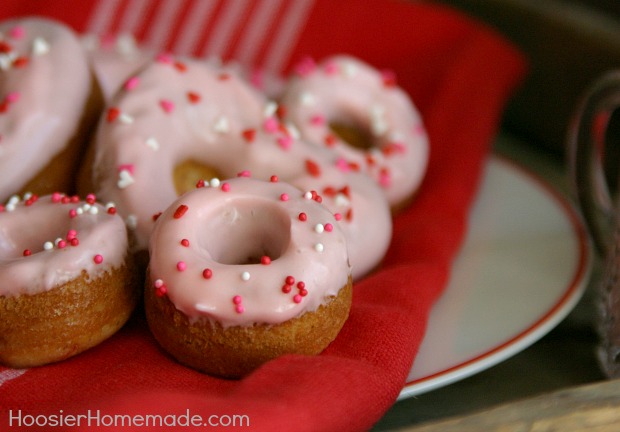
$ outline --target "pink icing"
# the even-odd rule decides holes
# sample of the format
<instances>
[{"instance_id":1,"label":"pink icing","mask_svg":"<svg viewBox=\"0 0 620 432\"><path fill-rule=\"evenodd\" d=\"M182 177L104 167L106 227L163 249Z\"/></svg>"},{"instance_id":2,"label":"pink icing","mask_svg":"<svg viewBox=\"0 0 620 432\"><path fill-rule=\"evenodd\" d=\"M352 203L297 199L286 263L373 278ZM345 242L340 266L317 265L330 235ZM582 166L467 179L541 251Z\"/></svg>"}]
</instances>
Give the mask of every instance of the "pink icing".
<instances>
[{"instance_id":1,"label":"pink icing","mask_svg":"<svg viewBox=\"0 0 620 432\"><path fill-rule=\"evenodd\" d=\"M391 239L391 217L386 199L377 185L364 175L340 171L333 153L300 141L294 128L281 124L275 115L277 107L233 73L198 61L165 56L158 59L135 76L137 84L130 89L124 88L113 99L98 128L94 178L98 196L114 202L132 230L136 241L133 250L145 250L156 216L162 212L177 198L172 176L175 166L190 158L218 169L223 178L234 178L240 173L251 173L254 178L269 179L273 174L305 191L316 190L330 211L344 215L339 224L347 237L354 278L360 278L379 263Z\"/></svg>"},{"instance_id":2,"label":"pink icing","mask_svg":"<svg viewBox=\"0 0 620 432\"><path fill-rule=\"evenodd\" d=\"M85 271L89 280L94 280L102 274L120 266L124 263L127 250L127 235L126 228L122 220L110 207L95 203L91 197L86 201L81 201L57 194L40 197L31 196L21 200L17 197L12 197L5 206L0 206L0 296L11 296L25 294L34 294L52 289L80 276Z\"/></svg>"},{"instance_id":3,"label":"pink icing","mask_svg":"<svg viewBox=\"0 0 620 432\"><path fill-rule=\"evenodd\" d=\"M0 26L0 121L0 200L4 201L19 190L33 177L46 166L53 157L63 149L76 132L87 100L91 90L91 78L88 64L79 41L73 32L63 25L44 19L28 19L4 21Z\"/></svg>"},{"instance_id":4,"label":"pink icing","mask_svg":"<svg viewBox=\"0 0 620 432\"><path fill-rule=\"evenodd\" d=\"M391 205L396 205L408 199L420 185L425 174L429 155L428 139L419 113L406 93L396 85L392 74L380 72L356 58L342 55L328 58L318 65L307 60L301 63L301 67L284 88L281 103L285 107L286 119L297 126L303 139L322 147L329 146L341 159L341 168L353 167L360 169L373 177L385 192ZM369 150L356 149L335 136L329 128L329 123L333 121L358 125L373 137L373 148Z\"/></svg>"},{"instance_id":5,"label":"pink icing","mask_svg":"<svg viewBox=\"0 0 620 432\"><path fill-rule=\"evenodd\" d=\"M217 187L206 186L186 193L172 204L158 219L150 241L149 276L157 295L167 295L175 307L193 320L204 319L216 321L225 326L244 326L256 323L277 324L316 309L331 296L335 296L346 285L350 272L345 237L332 213L296 188L283 182L268 182L246 177L240 177L228 180Z\"/></svg>"},{"instance_id":6,"label":"pink icing","mask_svg":"<svg viewBox=\"0 0 620 432\"><path fill-rule=\"evenodd\" d=\"M114 38L99 38L93 35L84 36L82 41L91 64L105 101L110 101L116 92L124 85L131 87L132 82L128 81L132 75L152 59L152 53L139 47L132 35L124 34Z\"/></svg>"}]
</instances>

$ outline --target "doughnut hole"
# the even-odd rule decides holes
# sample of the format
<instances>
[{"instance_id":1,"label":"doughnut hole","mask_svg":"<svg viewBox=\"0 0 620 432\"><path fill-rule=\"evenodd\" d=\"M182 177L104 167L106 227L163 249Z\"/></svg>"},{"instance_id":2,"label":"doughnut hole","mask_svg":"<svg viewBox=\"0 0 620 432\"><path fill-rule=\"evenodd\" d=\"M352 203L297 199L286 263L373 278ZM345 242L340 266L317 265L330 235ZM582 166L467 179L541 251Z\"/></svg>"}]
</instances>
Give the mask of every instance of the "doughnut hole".
<instances>
[{"instance_id":1,"label":"doughnut hole","mask_svg":"<svg viewBox=\"0 0 620 432\"><path fill-rule=\"evenodd\" d=\"M67 235L70 228L69 223L64 224L60 223L56 224L46 223L33 226L32 221L25 217L13 218L6 224L6 229L0 230L0 260L10 260L23 257L26 250L33 254L44 251L44 245L47 241L54 243L57 238L65 240L68 244Z\"/></svg>"},{"instance_id":2,"label":"doughnut hole","mask_svg":"<svg viewBox=\"0 0 620 432\"><path fill-rule=\"evenodd\" d=\"M196 185L199 180L203 179L207 181L213 178L221 178L221 174L214 168L205 164L190 159L177 164L173 171L173 180L176 192L178 196L182 195L187 192L196 188Z\"/></svg>"},{"instance_id":3,"label":"doughnut hole","mask_svg":"<svg viewBox=\"0 0 620 432\"><path fill-rule=\"evenodd\" d=\"M375 141L370 131L361 125L349 123L333 121L329 123L329 128L332 133L352 147L364 150L369 150L375 147Z\"/></svg>"},{"instance_id":4,"label":"doughnut hole","mask_svg":"<svg viewBox=\"0 0 620 432\"><path fill-rule=\"evenodd\" d=\"M276 204L264 201L250 200L235 200L218 209L218 217L212 218L208 229L209 237L204 239L204 246L214 260L222 264L231 265L260 264L262 257L267 256L273 261L279 258L284 252L290 243L291 227L290 216Z\"/></svg>"}]
</instances>

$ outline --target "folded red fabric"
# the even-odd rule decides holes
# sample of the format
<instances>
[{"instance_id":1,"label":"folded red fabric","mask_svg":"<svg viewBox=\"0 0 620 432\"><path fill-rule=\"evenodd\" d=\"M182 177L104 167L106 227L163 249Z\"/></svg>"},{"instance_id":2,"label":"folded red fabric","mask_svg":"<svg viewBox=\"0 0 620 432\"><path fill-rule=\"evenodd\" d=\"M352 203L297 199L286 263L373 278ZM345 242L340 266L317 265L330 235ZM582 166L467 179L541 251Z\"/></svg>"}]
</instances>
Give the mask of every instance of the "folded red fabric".
<instances>
[{"instance_id":1,"label":"folded red fabric","mask_svg":"<svg viewBox=\"0 0 620 432\"><path fill-rule=\"evenodd\" d=\"M413 204L396 217L393 243L380 269L355 285L351 316L337 339L318 357L288 355L265 365L246 378L236 381L217 379L178 365L160 350L148 330L141 309L121 331L106 342L68 361L22 372L0 368L0 428L62 424L66 430L105 430L112 426L125 430L144 430L146 422L176 423L179 428L195 423L246 426L251 430L348 431L369 429L393 404L404 384L424 334L429 311L444 288L465 233L469 208L475 197L485 160L507 99L526 73L526 62L521 53L496 33L456 12L436 5L398 1L317 0L304 2L284 1L273 12L275 17L250 56L253 64L276 72L288 70L295 61L308 54L317 58L346 51L379 67L394 70L401 86L410 92L425 121L432 147L429 173ZM111 15L105 31L122 30L129 20L111 9L121 4L127 10L141 2L64 0L29 1L3 0L0 18L32 14L45 15L65 21L81 33L102 27L105 2ZM231 11L223 2L216 2L218 10L209 15L210 29L193 45L184 45L190 55L205 53L204 43ZM211 45L224 59L249 50L242 33L229 33L227 44ZM147 23L157 22L156 7L166 8L166 1L153 1L143 15L147 22L132 26L139 40L154 42ZM159 41L163 50L182 46L175 38L183 27L176 22L175 32ZM262 2L252 1L240 17L246 29L251 27L248 20L259 11ZM181 10L176 19L190 19L194 1L173 1ZM275 26L298 22L300 31L279 34ZM288 45L278 42L288 34ZM297 21L290 19L296 6Z\"/></svg>"}]
</instances>

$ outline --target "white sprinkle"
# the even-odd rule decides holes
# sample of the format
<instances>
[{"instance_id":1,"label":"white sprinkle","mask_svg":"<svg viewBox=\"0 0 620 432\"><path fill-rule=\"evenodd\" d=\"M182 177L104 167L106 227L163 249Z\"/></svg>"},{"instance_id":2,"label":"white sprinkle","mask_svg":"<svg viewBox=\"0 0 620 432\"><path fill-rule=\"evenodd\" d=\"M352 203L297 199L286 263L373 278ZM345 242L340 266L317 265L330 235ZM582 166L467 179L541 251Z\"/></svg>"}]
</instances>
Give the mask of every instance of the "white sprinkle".
<instances>
[{"instance_id":1,"label":"white sprinkle","mask_svg":"<svg viewBox=\"0 0 620 432\"><path fill-rule=\"evenodd\" d=\"M161 279L156 279L154 282L154 287L157 288L161 288L164 284L163 280Z\"/></svg>"},{"instance_id":2,"label":"white sprinkle","mask_svg":"<svg viewBox=\"0 0 620 432\"><path fill-rule=\"evenodd\" d=\"M40 37L38 37L33 40L32 47L32 54L36 56L43 55L49 52L50 46L48 42L44 39Z\"/></svg>"},{"instance_id":3,"label":"white sprinkle","mask_svg":"<svg viewBox=\"0 0 620 432\"><path fill-rule=\"evenodd\" d=\"M210 186L215 188L219 187L221 183L219 179L217 178L212 178L209 182L209 184Z\"/></svg>"},{"instance_id":4,"label":"white sprinkle","mask_svg":"<svg viewBox=\"0 0 620 432\"><path fill-rule=\"evenodd\" d=\"M197 310L201 312L211 312L215 310L216 309L212 306L207 305L198 303L195 306L196 310Z\"/></svg>"},{"instance_id":5,"label":"white sprinkle","mask_svg":"<svg viewBox=\"0 0 620 432\"><path fill-rule=\"evenodd\" d=\"M30 192L26 192L23 197L23 200L28 200L32 197L32 193Z\"/></svg>"},{"instance_id":6,"label":"white sprinkle","mask_svg":"<svg viewBox=\"0 0 620 432\"><path fill-rule=\"evenodd\" d=\"M251 276L249 272L245 271L241 274L241 279L244 281L249 281Z\"/></svg>"},{"instance_id":7,"label":"white sprinkle","mask_svg":"<svg viewBox=\"0 0 620 432\"><path fill-rule=\"evenodd\" d=\"M278 104L274 101L268 101L264 109L263 114L265 118L269 118L274 116L277 110L278 106Z\"/></svg>"},{"instance_id":8,"label":"white sprinkle","mask_svg":"<svg viewBox=\"0 0 620 432\"><path fill-rule=\"evenodd\" d=\"M57 246L58 246L59 242L63 240L62 238L56 238L54 242L54 245Z\"/></svg>"},{"instance_id":9,"label":"white sprinkle","mask_svg":"<svg viewBox=\"0 0 620 432\"><path fill-rule=\"evenodd\" d=\"M292 123L287 123L286 125L286 129L287 129L291 137L297 140L301 139L301 134L298 128Z\"/></svg>"},{"instance_id":10,"label":"white sprinkle","mask_svg":"<svg viewBox=\"0 0 620 432\"><path fill-rule=\"evenodd\" d=\"M108 209L113 208L115 207L115 204L112 202L108 202L105 206L106 210L110 210Z\"/></svg>"},{"instance_id":11,"label":"white sprinkle","mask_svg":"<svg viewBox=\"0 0 620 432\"><path fill-rule=\"evenodd\" d=\"M132 229L136 229L138 223L137 218L134 214L130 215L125 219L125 222L128 228Z\"/></svg>"},{"instance_id":12,"label":"white sprinkle","mask_svg":"<svg viewBox=\"0 0 620 432\"><path fill-rule=\"evenodd\" d=\"M14 211L16 207L16 204L10 203L9 203L5 205L5 211L10 212Z\"/></svg>"},{"instance_id":13,"label":"white sprinkle","mask_svg":"<svg viewBox=\"0 0 620 432\"><path fill-rule=\"evenodd\" d=\"M117 37L116 44L116 50L121 54L128 57L137 54L138 51L137 46L135 39L132 34L125 33Z\"/></svg>"},{"instance_id":14,"label":"white sprinkle","mask_svg":"<svg viewBox=\"0 0 620 432\"><path fill-rule=\"evenodd\" d=\"M346 78L352 78L356 75L358 70L357 66L354 63L348 62L343 65L342 70L342 75Z\"/></svg>"},{"instance_id":15,"label":"white sprinkle","mask_svg":"<svg viewBox=\"0 0 620 432\"><path fill-rule=\"evenodd\" d=\"M350 201L348 197L344 194L342 193L338 193L335 198L335 203L339 206L348 206L350 205Z\"/></svg>"},{"instance_id":16,"label":"white sprinkle","mask_svg":"<svg viewBox=\"0 0 620 432\"><path fill-rule=\"evenodd\" d=\"M118 118L119 122L126 125L131 124L134 122L134 118L131 116L125 113L121 113Z\"/></svg>"},{"instance_id":17,"label":"white sprinkle","mask_svg":"<svg viewBox=\"0 0 620 432\"><path fill-rule=\"evenodd\" d=\"M319 223L320 224L316 224L314 228L315 232L320 234L324 232L324 225Z\"/></svg>"},{"instance_id":18,"label":"white sprinkle","mask_svg":"<svg viewBox=\"0 0 620 432\"><path fill-rule=\"evenodd\" d=\"M0 55L0 69L3 70L9 70L12 66L14 61L17 56L15 52L11 52L9 53Z\"/></svg>"},{"instance_id":19,"label":"white sprinkle","mask_svg":"<svg viewBox=\"0 0 620 432\"><path fill-rule=\"evenodd\" d=\"M90 210L91 206L91 205L87 203L82 206L82 210L88 212Z\"/></svg>"},{"instance_id":20,"label":"white sprinkle","mask_svg":"<svg viewBox=\"0 0 620 432\"><path fill-rule=\"evenodd\" d=\"M92 215L94 215L98 214L98 210L99 211L97 206L91 206L90 211L89 209L89 213Z\"/></svg>"},{"instance_id":21,"label":"white sprinkle","mask_svg":"<svg viewBox=\"0 0 620 432\"><path fill-rule=\"evenodd\" d=\"M84 212L83 208L79 207L76 210L76 214L78 215L82 215Z\"/></svg>"},{"instance_id":22,"label":"white sprinkle","mask_svg":"<svg viewBox=\"0 0 620 432\"><path fill-rule=\"evenodd\" d=\"M220 116L216 121L214 125L214 130L219 133L226 133L229 131L230 125L229 127L229 122L227 118L223 116Z\"/></svg>"},{"instance_id":23,"label":"white sprinkle","mask_svg":"<svg viewBox=\"0 0 620 432\"><path fill-rule=\"evenodd\" d=\"M314 247L315 250L320 253L324 251L324 245L321 243L316 243Z\"/></svg>"},{"instance_id":24,"label":"white sprinkle","mask_svg":"<svg viewBox=\"0 0 620 432\"><path fill-rule=\"evenodd\" d=\"M388 125L385 119L385 107L381 105L373 105L370 110L371 124L371 130L372 134L376 136L380 136L387 132L388 128Z\"/></svg>"},{"instance_id":25,"label":"white sprinkle","mask_svg":"<svg viewBox=\"0 0 620 432\"><path fill-rule=\"evenodd\" d=\"M7 203L7 205L15 205L19 203L20 202L20 198L18 195L14 195L10 197Z\"/></svg>"},{"instance_id":26,"label":"white sprinkle","mask_svg":"<svg viewBox=\"0 0 620 432\"><path fill-rule=\"evenodd\" d=\"M43 246L44 250L48 251L53 249L54 247L53 243L49 241L46 241Z\"/></svg>"},{"instance_id":27,"label":"white sprinkle","mask_svg":"<svg viewBox=\"0 0 620 432\"><path fill-rule=\"evenodd\" d=\"M309 191L304 194L304 198L309 200L312 199L312 192Z\"/></svg>"},{"instance_id":28,"label":"white sprinkle","mask_svg":"<svg viewBox=\"0 0 620 432\"><path fill-rule=\"evenodd\" d=\"M145 142L148 147L155 151L159 150L160 146L158 141L153 137L149 137Z\"/></svg>"},{"instance_id":29,"label":"white sprinkle","mask_svg":"<svg viewBox=\"0 0 620 432\"><path fill-rule=\"evenodd\" d=\"M316 102L316 98L312 93L308 92L302 92L299 97L301 105L304 106L311 106L315 104Z\"/></svg>"},{"instance_id":30,"label":"white sprinkle","mask_svg":"<svg viewBox=\"0 0 620 432\"><path fill-rule=\"evenodd\" d=\"M135 182L135 181L129 170L124 169L119 172L119 178L117 182L117 186L121 189L123 189L129 186Z\"/></svg>"}]
</instances>

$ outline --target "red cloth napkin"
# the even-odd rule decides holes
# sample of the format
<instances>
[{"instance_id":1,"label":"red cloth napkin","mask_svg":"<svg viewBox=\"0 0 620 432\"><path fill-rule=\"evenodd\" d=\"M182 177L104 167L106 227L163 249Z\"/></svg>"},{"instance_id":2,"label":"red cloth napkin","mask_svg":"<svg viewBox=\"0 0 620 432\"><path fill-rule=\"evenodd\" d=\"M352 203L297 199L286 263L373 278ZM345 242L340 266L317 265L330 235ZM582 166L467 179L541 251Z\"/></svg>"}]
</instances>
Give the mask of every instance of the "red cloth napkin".
<instances>
[{"instance_id":1,"label":"red cloth napkin","mask_svg":"<svg viewBox=\"0 0 620 432\"><path fill-rule=\"evenodd\" d=\"M449 9L430 4L383 0L259 1L153 1L3 0L0 18L32 14L45 15L65 21L80 32L114 32L132 30L143 43L192 55L218 54L225 58L240 56L242 61L274 73L289 70L293 63L308 54L317 58L339 52L351 53L378 67L395 71L400 85L410 92L424 119L432 146L429 172L415 202L396 218L393 243L379 271L355 284L351 315L339 336L320 357L285 356L265 365L243 380L231 381L213 378L178 365L160 350L149 333L141 309L115 337L69 361L24 371L0 368L0 430L33 423L63 423L66 430L105 430L114 425L123 430L145 430L138 425L121 427L119 415L155 415L169 423L176 419L180 427L191 420L242 425L249 423L249 430L346 431L367 430L389 409L401 391L424 334L429 311L443 291L467 227L468 211L477 191L483 166L505 103L527 69L522 54L491 30ZM200 3L213 5L210 12L198 8ZM81 415L80 428L71 424ZM151 30L158 25L165 35Z\"/></svg>"}]
</instances>

